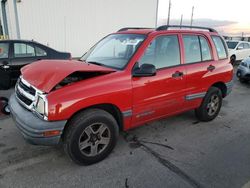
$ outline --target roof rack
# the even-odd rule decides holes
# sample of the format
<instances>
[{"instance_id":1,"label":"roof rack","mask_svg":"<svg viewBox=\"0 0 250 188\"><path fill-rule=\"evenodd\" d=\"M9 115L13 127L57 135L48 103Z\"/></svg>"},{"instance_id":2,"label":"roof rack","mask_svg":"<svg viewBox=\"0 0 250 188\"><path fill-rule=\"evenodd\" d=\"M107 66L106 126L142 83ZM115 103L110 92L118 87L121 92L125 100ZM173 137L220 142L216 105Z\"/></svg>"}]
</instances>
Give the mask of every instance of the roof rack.
<instances>
[{"instance_id":1,"label":"roof rack","mask_svg":"<svg viewBox=\"0 0 250 188\"><path fill-rule=\"evenodd\" d=\"M130 30L134 30L147 29L155 29L153 28L148 28L144 27L146 28L140 27L124 27L126 28L122 28L117 31L118 32L126 31Z\"/></svg>"},{"instance_id":2,"label":"roof rack","mask_svg":"<svg viewBox=\"0 0 250 188\"><path fill-rule=\"evenodd\" d=\"M192 29L192 28L196 29L200 29L207 30L210 32L214 32L218 33L217 32L215 29L207 27L195 26L179 25L161 25L163 26L158 26L160 27L156 28L156 31L168 30L170 28L188 28Z\"/></svg>"}]
</instances>

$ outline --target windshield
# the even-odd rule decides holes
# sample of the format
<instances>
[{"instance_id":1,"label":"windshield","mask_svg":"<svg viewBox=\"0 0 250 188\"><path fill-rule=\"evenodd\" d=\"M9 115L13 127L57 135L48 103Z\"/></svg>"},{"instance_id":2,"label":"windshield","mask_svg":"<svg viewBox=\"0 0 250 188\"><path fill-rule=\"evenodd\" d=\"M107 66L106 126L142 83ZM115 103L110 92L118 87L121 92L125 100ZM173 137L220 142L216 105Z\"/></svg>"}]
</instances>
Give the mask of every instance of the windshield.
<instances>
[{"instance_id":1,"label":"windshield","mask_svg":"<svg viewBox=\"0 0 250 188\"><path fill-rule=\"evenodd\" d=\"M126 66L128 62L144 39L145 39L145 35L135 34L114 34L108 36L102 40L98 43L84 55L82 57L80 60L99 65L104 66L105 66L117 69L122 69Z\"/></svg>"},{"instance_id":2,"label":"windshield","mask_svg":"<svg viewBox=\"0 0 250 188\"><path fill-rule=\"evenodd\" d=\"M236 45L237 47L238 42L236 42L228 41L227 44L229 49L235 49Z\"/></svg>"}]
</instances>

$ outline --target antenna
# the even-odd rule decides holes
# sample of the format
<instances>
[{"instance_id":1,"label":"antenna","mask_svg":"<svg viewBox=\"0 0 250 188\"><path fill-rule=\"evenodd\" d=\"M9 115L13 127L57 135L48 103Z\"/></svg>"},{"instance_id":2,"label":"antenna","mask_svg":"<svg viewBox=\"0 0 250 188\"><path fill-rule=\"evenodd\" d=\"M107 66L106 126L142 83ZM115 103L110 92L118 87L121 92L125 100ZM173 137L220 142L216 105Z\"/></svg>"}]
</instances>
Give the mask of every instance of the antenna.
<instances>
[{"instance_id":1,"label":"antenna","mask_svg":"<svg viewBox=\"0 0 250 188\"><path fill-rule=\"evenodd\" d=\"M193 17L194 9L194 5L192 8L191 21L190 27L191 26L192 28L193 22Z\"/></svg>"},{"instance_id":2,"label":"antenna","mask_svg":"<svg viewBox=\"0 0 250 188\"><path fill-rule=\"evenodd\" d=\"M180 27L181 28L182 27L183 15L184 14L181 14Z\"/></svg>"},{"instance_id":3,"label":"antenna","mask_svg":"<svg viewBox=\"0 0 250 188\"><path fill-rule=\"evenodd\" d=\"M171 0L169 0L169 4L168 13L167 24L168 26L170 22L170 18L171 4Z\"/></svg>"}]
</instances>

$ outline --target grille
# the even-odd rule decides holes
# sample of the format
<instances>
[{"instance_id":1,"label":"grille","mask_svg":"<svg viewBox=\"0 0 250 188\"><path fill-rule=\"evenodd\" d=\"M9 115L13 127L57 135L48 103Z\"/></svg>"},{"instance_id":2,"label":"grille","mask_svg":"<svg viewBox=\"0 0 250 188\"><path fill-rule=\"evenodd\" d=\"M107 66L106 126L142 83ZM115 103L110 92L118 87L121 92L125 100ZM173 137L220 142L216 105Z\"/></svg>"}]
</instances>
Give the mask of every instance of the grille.
<instances>
[{"instance_id":1,"label":"grille","mask_svg":"<svg viewBox=\"0 0 250 188\"><path fill-rule=\"evenodd\" d=\"M20 80L19 85L20 89L21 88L26 92L34 96L36 92L34 88L26 86L22 81L23 80Z\"/></svg>"},{"instance_id":2,"label":"grille","mask_svg":"<svg viewBox=\"0 0 250 188\"><path fill-rule=\"evenodd\" d=\"M29 85L26 81L21 78L20 78L18 82L17 81L16 90L16 96L22 105L26 108L30 110L32 109L32 105L35 100L36 93L36 89Z\"/></svg>"},{"instance_id":3,"label":"grille","mask_svg":"<svg viewBox=\"0 0 250 188\"><path fill-rule=\"evenodd\" d=\"M20 93L18 89L17 88L16 93L17 97L24 103L28 106L30 106L32 104L32 100L29 99Z\"/></svg>"}]
</instances>

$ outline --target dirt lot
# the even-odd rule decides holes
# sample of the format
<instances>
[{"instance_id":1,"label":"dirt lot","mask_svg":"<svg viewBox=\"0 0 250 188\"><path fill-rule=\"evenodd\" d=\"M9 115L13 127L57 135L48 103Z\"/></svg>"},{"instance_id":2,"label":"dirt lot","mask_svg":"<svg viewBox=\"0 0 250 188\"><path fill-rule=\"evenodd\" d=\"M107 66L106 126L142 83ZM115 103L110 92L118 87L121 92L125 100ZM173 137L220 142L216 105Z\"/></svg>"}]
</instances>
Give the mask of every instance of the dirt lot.
<instances>
[{"instance_id":1,"label":"dirt lot","mask_svg":"<svg viewBox=\"0 0 250 188\"><path fill-rule=\"evenodd\" d=\"M0 117L0 188L15 187L15 188L28 187L110 187L123 187L127 188L140 187L146 188L159 187L204 187L233 188L242 187L250 181L250 117L249 113L250 99L250 84L240 84L238 80L235 80L235 85L232 93L224 100L222 109L218 118L211 122L207 123L198 122L192 111L184 114L152 123L128 132L121 134L117 145L112 154L105 160L97 164L90 166L77 166L65 155L61 147L49 147L33 146L26 143L15 126L11 118L7 117ZM0 96L9 96L11 91L0 91Z\"/></svg>"}]
</instances>

